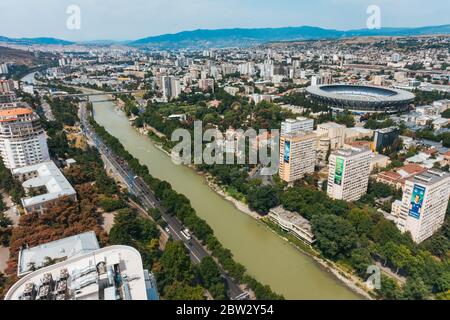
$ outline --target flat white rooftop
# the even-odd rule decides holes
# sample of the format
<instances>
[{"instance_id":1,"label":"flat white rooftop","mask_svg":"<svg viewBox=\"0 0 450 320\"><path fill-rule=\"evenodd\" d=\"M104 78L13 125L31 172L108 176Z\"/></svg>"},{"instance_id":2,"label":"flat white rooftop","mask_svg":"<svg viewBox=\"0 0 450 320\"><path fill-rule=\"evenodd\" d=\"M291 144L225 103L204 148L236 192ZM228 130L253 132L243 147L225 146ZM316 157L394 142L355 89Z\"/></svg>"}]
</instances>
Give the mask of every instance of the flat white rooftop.
<instances>
[{"instance_id":1,"label":"flat white rooftop","mask_svg":"<svg viewBox=\"0 0 450 320\"><path fill-rule=\"evenodd\" d=\"M119 245L107 247L45 267L23 277L12 286L5 296L5 300L102 300L106 299L121 300L147 300L146 283L142 261L140 253L132 247Z\"/></svg>"},{"instance_id":2,"label":"flat white rooftop","mask_svg":"<svg viewBox=\"0 0 450 320\"><path fill-rule=\"evenodd\" d=\"M37 177L24 181L22 185L25 189L44 187L47 189L47 193L33 197L22 198L22 203L24 207L29 207L57 199L63 196L69 196L77 194L75 190L67 180L53 161L47 161L38 164L17 168L12 170L13 175L25 175L34 173Z\"/></svg>"},{"instance_id":3,"label":"flat white rooftop","mask_svg":"<svg viewBox=\"0 0 450 320\"><path fill-rule=\"evenodd\" d=\"M88 253L99 249L100 248L94 231L90 231L81 234L46 243L38 246L21 250L19 254L18 265L18 276L20 277L33 271L32 268L38 269L44 266L48 258L60 261L68 259Z\"/></svg>"}]
</instances>

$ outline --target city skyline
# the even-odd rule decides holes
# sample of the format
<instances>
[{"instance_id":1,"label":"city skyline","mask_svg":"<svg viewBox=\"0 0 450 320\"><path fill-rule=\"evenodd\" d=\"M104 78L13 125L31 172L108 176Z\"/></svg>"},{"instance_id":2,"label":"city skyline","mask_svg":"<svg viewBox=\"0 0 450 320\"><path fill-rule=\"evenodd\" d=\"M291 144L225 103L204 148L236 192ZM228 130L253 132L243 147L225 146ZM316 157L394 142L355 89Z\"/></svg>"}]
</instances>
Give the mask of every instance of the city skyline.
<instances>
[{"instance_id":1,"label":"city skyline","mask_svg":"<svg viewBox=\"0 0 450 320\"><path fill-rule=\"evenodd\" d=\"M38 2L25 0L14 1L6 0L0 4L0 19L4 22L4 26L15 26L3 28L1 36L14 37L53 37L73 41L110 40L133 40L145 37L191 30L202 29L254 28L302 26L306 25L330 29L346 30L367 28L366 23L368 17L367 8L372 5L378 5L381 11L381 27L412 27L449 24L447 13L450 9L450 3L442 0L430 0L425 8L420 0L409 1L403 0L397 1L381 0L376 3L370 0L357 1L353 0L320 0L312 2L286 0L278 4L265 3L263 7L253 0L237 1L211 0L195 0L188 3L179 0L165 1L155 0L149 1L135 0L133 5L114 0L105 5L103 1L80 0L76 2L48 0ZM81 21L80 29L67 29L68 16L67 8L72 5L79 6ZM132 15L134 23L127 22Z\"/></svg>"}]
</instances>

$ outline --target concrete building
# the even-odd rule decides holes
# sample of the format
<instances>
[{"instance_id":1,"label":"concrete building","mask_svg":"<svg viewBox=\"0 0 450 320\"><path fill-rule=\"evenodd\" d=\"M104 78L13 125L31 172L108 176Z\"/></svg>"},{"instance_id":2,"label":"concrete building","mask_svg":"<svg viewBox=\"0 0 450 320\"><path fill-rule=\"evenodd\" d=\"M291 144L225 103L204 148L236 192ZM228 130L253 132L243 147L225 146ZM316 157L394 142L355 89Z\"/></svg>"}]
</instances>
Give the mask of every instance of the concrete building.
<instances>
[{"instance_id":1,"label":"concrete building","mask_svg":"<svg viewBox=\"0 0 450 320\"><path fill-rule=\"evenodd\" d=\"M407 180L403 189L402 206L400 216L397 223L397 227L403 232L410 232L414 241L419 244L434 234L442 225L444 221L447 209L450 192L450 173L436 170L430 170L427 172L416 176Z\"/></svg>"},{"instance_id":2,"label":"concrete building","mask_svg":"<svg viewBox=\"0 0 450 320\"><path fill-rule=\"evenodd\" d=\"M224 89L224 91L233 96L235 96L240 91L238 87L229 86L225 86Z\"/></svg>"},{"instance_id":3,"label":"concrete building","mask_svg":"<svg viewBox=\"0 0 450 320\"><path fill-rule=\"evenodd\" d=\"M32 196L21 199L23 207L26 213L41 212L49 205L56 200L66 196L76 202L76 192L55 164L51 161L47 161L35 165L18 168L12 170L13 175L24 183L22 185L28 194L36 190L44 190L44 192L36 196Z\"/></svg>"},{"instance_id":4,"label":"concrete building","mask_svg":"<svg viewBox=\"0 0 450 320\"><path fill-rule=\"evenodd\" d=\"M172 76L163 76L161 80L162 84L162 91L164 95L167 99L174 99L178 98L178 97L181 92L181 88L180 83L178 79Z\"/></svg>"},{"instance_id":5,"label":"concrete building","mask_svg":"<svg viewBox=\"0 0 450 320\"><path fill-rule=\"evenodd\" d=\"M0 110L0 154L6 167L12 169L42 162L50 159L47 144L47 139L37 114L33 112L31 108L25 107L20 107L16 108L8 108Z\"/></svg>"},{"instance_id":6,"label":"concrete building","mask_svg":"<svg viewBox=\"0 0 450 320\"><path fill-rule=\"evenodd\" d=\"M12 80L0 80L0 93L9 93L13 91L14 89L14 81Z\"/></svg>"},{"instance_id":7,"label":"concrete building","mask_svg":"<svg viewBox=\"0 0 450 320\"><path fill-rule=\"evenodd\" d=\"M5 300L141 300L158 299L157 294L148 295L155 289L155 282L151 275L143 269L141 254L133 247L117 245L98 249L42 268L24 276L12 286L6 294ZM51 251L54 244L50 243L46 249Z\"/></svg>"},{"instance_id":8,"label":"concrete building","mask_svg":"<svg viewBox=\"0 0 450 320\"><path fill-rule=\"evenodd\" d=\"M0 74L8 74L9 72L8 68L8 64L7 63L4 63L0 64Z\"/></svg>"},{"instance_id":9,"label":"concrete building","mask_svg":"<svg viewBox=\"0 0 450 320\"><path fill-rule=\"evenodd\" d=\"M330 143L331 150L335 150L340 148L344 145L345 137L346 126L342 125L332 122L320 124L317 127L317 134L320 138L324 138L329 139Z\"/></svg>"},{"instance_id":10,"label":"concrete building","mask_svg":"<svg viewBox=\"0 0 450 320\"><path fill-rule=\"evenodd\" d=\"M346 127L342 125L332 122L327 123L319 124L316 131L317 137L317 161L325 161L328 153L330 151L336 150L343 147L345 139L345 133Z\"/></svg>"},{"instance_id":11,"label":"concrete building","mask_svg":"<svg viewBox=\"0 0 450 320\"><path fill-rule=\"evenodd\" d=\"M410 163L402 167L378 173L376 179L377 182L384 183L389 185L397 189L401 189L404 185L406 180L414 176L422 173L426 171L424 167L414 163Z\"/></svg>"},{"instance_id":12,"label":"concrete building","mask_svg":"<svg viewBox=\"0 0 450 320\"><path fill-rule=\"evenodd\" d=\"M303 178L306 174L310 174L314 172L316 157L316 140L317 138L315 134L311 132L306 132L298 131L296 133L281 135L280 142L280 160L279 175L281 179L289 183L297 180Z\"/></svg>"},{"instance_id":13,"label":"concrete building","mask_svg":"<svg viewBox=\"0 0 450 320\"><path fill-rule=\"evenodd\" d=\"M60 262L71 258L83 255L92 251L100 249L94 230L84 233L39 245L31 248L22 248L19 252L17 267L17 275L20 277L35 271L45 266L50 261Z\"/></svg>"},{"instance_id":14,"label":"concrete building","mask_svg":"<svg viewBox=\"0 0 450 320\"><path fill-rule=\"evenodd\" d=\"M329 164L328 187L327 191L328 196L334 199L349 201L356 201L367 192L370 171L371 157L371 152L366 149L358 149L340 150L330 153Z\"/></svg>"},{"instance_id":15,"label":"concrete building","mask_svg":"<svg viewBox=\"0 0 450 320\"><path fill-rule=\"evenodd\" d=\"M214 93L214 79L200 79L198 82L198 86L201 90L206 91L212 90Z\"/></svg>"},{"instance_id":16,"label":"concrete building","mask_svg":"<svg viewBox=\"0 0 450 320\"><path fill-rule=\"evenodd\" d=\"M281 125L281 135L290 134L299 131L309 132L314 130L314 120L312 119L307 118L303 117L298 117L295 119L286 119L288 120L282 122Z\"/></svg>"},{"instance_id":17,"label":"concrete building","mask_svg":"<svg viewBox=\"0 0 450 320\"><path fill-rule=\"evenodd\" d=\"M0 93L0 104L6 104L15 102L17 99L16 94L13 92L3 92L5 93Z\"/></svg>"},{"instance_id":18,"label":"concrete building","mask_svg":"<svg viewBox=\"0 0 450 320\"><path fill-rule=\"evenodd\" d=\"M284 230L292 234L297 238L304 241L308 244L312 244L316 241L309 221L297 213L286 210L281 206L269 210L269 218L280 226Z\"/></svg>"},{"instance_id":19,"label":"concrete building","mask_svg":"<svg viewBox=\"0 0 450 320\"><path fill-rule=\"evenodd\" d=\"M391 128L387 128L376 130L374 132L374 151L381 153L388 147L392 145L399 136L400 132L399 128L397 127L389 127Z\"/></svg>"}]
</instances>

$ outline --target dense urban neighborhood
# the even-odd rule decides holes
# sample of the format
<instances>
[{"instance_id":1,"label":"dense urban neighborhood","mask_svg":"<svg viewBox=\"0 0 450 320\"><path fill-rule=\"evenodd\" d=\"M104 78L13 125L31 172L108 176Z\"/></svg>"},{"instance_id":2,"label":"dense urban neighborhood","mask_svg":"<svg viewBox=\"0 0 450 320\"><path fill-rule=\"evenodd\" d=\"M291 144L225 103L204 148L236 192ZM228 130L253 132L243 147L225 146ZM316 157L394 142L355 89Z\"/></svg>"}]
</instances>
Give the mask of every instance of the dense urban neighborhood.
<instances>
[{"instance_id":1,"label":"dense urban neighborhood","mask_svg":"<svg viewBox=\"0 0 450 320\"><path fill-rule=\"evenodd\" d=\"M120 45L0 43L0 296L7 300L257 300L328 298L411 300L450 299L450 37L446 35L382 36L266 43L239 48L194 49ZM313 282L300 286L295 272L307 273L283 262L305 259L314 271L315 282L330 286L316 295ZM193 152L179 152L179 129L192 137ZM252 154L261 157L263 150L271 161L251 161ZM245 253L253 250L259 262L255 267ZM185 163L172 170L174 158L184 158ZM374 284L371 270L379 271L380 285ZM274 276L277 267L285 277Z\"/></svg>"}]
</instances>

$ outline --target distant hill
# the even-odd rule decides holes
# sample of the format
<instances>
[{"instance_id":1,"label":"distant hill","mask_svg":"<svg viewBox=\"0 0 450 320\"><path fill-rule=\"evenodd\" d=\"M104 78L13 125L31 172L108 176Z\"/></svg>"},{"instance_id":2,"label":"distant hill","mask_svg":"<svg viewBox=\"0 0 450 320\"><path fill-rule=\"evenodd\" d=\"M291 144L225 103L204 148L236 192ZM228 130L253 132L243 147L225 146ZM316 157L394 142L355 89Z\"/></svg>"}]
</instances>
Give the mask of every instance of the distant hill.
<instances>
[{"instance_id":1,"label":"distant hill","mask_svg":"<svg viewBox=\"0 0 450 320\"><path fill-rule=\"evenodd\" d=\"M185 31L173 34L166 34L144 38L132 41L95 40L91 41L77 42L78 44L107 46L112 45L118 45L141 46L165 49L190 48L214 48L237 47L247 47L272 42L329 39L336 39L352 37L381 36L414 36L444 34L450 34L450 25L442 25L440 26L430 26L414 28L384 28L371 30L367 29L352 30L346 31L307 26L275 28L258 28L248 29L244 28L224 29L218 29L214 30L202 29L191 31ZM0 43L9 43L23 45L67 45L76 44L74 42L53 38L46 37L36 38L10 38L0 36Z\"/></svg>"},{"instance_id":2,"label":"distant hill","mask_svg":"<svg viewBox=\"0 0 450 320\"><path fill-rule=\"evenodd\" d=\"M0 63L5 63L3 62L11 63L15 65L30 67L34 67L46 64L49 65L53 63L55 56L51 53L39 52L41 53L35 53L24 50L10 48L8 47L0 46Z\"/></svg>"},{"instance_id":3,"label":"distant hill","mask_svg":"<svg viewBox=\"0 0 450 320\"><path fill-rule=\"evenodd\" d=\"M33 53L31 53L27 51L9 48L0 46L0 63L7 62L11 62L17 64L27 65L31 65L35 63L36 59Z\"/></svg>"},{"instance_id":4,"label":"distant hill","mask_svg":"<svg viewBox=\"0 0 450 320\"><path fill-rule=\"evenodd\" d=\"M74 44L74 42L53 38L46 37L32 38L11 38L0 36L0 42L7 43L22 45L69 45Z\"/></svg>"},{"instance_id":5,"label":"distant hill","mask_svg":"<svg viewBox=\"0 0 450 320\"><path fill-rule=\"evenodd\" d=\"M214 47L243 47L256 45L271 42L303 40L334 39L363 36L412 36L442 34L450 34L450 25L443 25L441 26L433 26L414 28L385 28L369 30L365 29L344 31L307 26L278 28L266 28L244 29L240 28L230 29L222 29L210 30L202 29L191 31L185 31L173 34L167 34L149 37L130 42L129 45L161 48Z\"/></svg>"}]
</instances>

